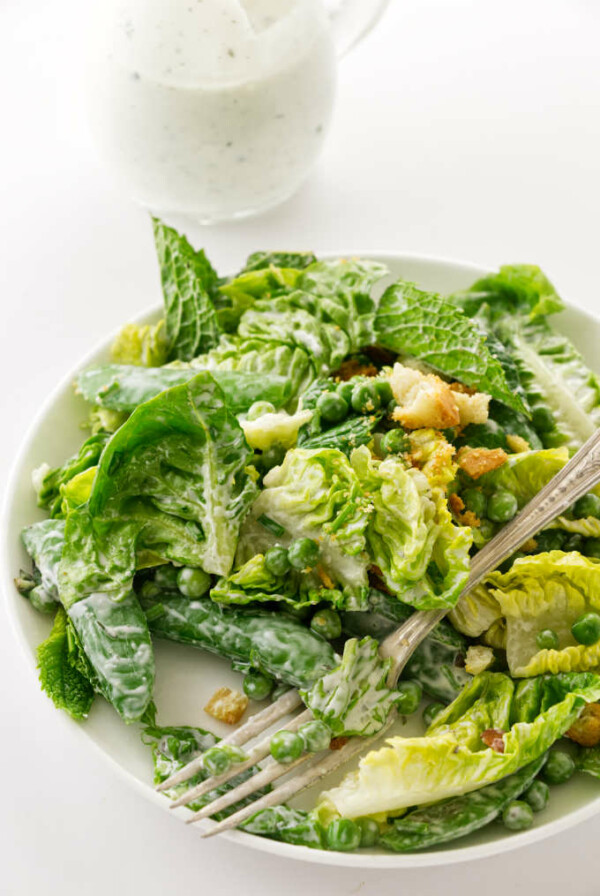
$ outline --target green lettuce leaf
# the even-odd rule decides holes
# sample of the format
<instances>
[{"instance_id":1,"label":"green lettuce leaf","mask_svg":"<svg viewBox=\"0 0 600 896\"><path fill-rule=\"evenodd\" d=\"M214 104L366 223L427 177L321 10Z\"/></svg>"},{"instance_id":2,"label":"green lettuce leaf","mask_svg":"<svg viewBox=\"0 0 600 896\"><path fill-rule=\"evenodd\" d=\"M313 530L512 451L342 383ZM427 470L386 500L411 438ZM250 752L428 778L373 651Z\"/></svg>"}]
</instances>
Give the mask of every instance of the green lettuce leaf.
<instances>
[{"instance_id":1,"label":"green lettuce leaf","mask_svg":"<svg viewBox=\"0 0 600 896\"><path fill-rule=\"evenodd\" d=\"M587 366L583 358L567 338L555 332L542 316L531 320L516 316L504 316L496 325L496 331L517 363L520 379L535 417L536 408L541 407L550 412L550 420L539 434L546 447L566 446L570 451L577 450L600 425L600 383L597 377Z\"/></svg>"},{"instance_id":2,"label":"green lettuce leaf","mask_svg":"<svg viewBox=\"0 0 600 896\"><path fill-rule=\"evenodd\" d=\"M300 276L300 271L290 268L273 264L262 265L243 270L240 275L219 286L219 298L217 315L220 327L226 332L235 332L243 313L252 307L259 298L269 299L279 295L287 293L294 288Z\"/></svg>"},{"instance_id":3,"label":"green lettuce leaf","mask_svg":"<svg viewBox=\"0 0 600 896\"><path fill-rule=\"evenodd\" d=\"M600 562L575 553L552 552L520 558L506 573L494 572L486 580L485 584L471 595L468 607L463 607L463 617L470 613L470 619L490 627L494 620L502 620L506 633L505 639L507 662L513 677L528 677L547 672L574 672L595 669L600 665L600 643L589 646L578 643L571 633L571 626L582 613L600 611ZM559 640L559 648L539 650L536 641L539 631L549 628L557 632ZM461 620L453 615L452 622L461 628Z\"/></svg>"},{"instance_id":4,"label":"green lettuce leaf","mask_svg":"<svg viewBox=\"0 0 600 896\"><path fill-rule=\"evenodd\" d=\"M398 691L387 687L386 681L392 663L391 659L383 660L379 655L377 641L369 637L359 640L355 638L346 640L341 664L314 683L310 689L301 691L302 699L315 717L327 725L333 736L368 736L377 733L385 724L399 697Z\"/></svg>"},{"instance_id":5,"label":"green lettuce leaf","mask_svg":"<svg viewBox=\"0 0 600 896\"><path fill-rule=\"evenodd\" d=\"M565 465L569 459L568 452L565 448L521 452L508 457L507 461L495 470L484 474L477 479L477 484L487 496L499 489L507 491L516 497L520 509L529 502ZM469 479L469 488L472 484Z\"/></svg>"},{"instance_id":6,"label":"green lettuce leaf","mask_svg":"<svg viewBox=\"0 0 600 896\"><path fill-rule=\"evenodd\" d=\"M34 607L43 612L54 612L59 601L58 592L58 570L63 551L65 523L61 520L44 520L25 528L21 534L22 543L34 564L34 570L32 575L22 572L16 583L18 591L28 598Z\"/></svg>"},{"instance_id":7,"label":"green lettuce leaf","mask_svg":"<svg viewBox=\"0 0 600 896\"><path fill-rule=\"evenodd\" d=\"M278 413L266 413L253 420L242 420L241 425L248 444L254 449L265 451L275 444L288 450L296 445L299 431L312 417L312 411L307 409L298 411L294 414L289 414L283 410Z\"/></svg>"},{"instance_id":8,"label":"green lettuce leaf","mask_svg":"<svg viewBox=\"0 0 600 896\"><path fill-rule=\"evenodd\" d=\"M286 269L294 269L301 270L306 268L317 261L316 256L310 251L298 252L258 251L251 254L247 259L244 267L243 272L256 271L272 267Z\"/></svg>"},{"instance_id":9,"label":"green lettuce leaf","mask_svg":"<svg viewBox=\"0 0 600 896\"><path fill-rule=\"evenodd\" d=\"M315 575L291 571L280 577L273 575L266 567L264 554L260 553L253 556L236 571L229 576L221 578L211 590L211 599L217 603L242 605L266 602L286 603L296 608L300 608L317 604L321 602L329 602L336 606L343 606L347 599L341 590L324 588Z\"/></svg>"},{"instance_id":10,"label":"green lettuce leaf","mask_svg":"<svg viewBox=\"0 0 600 896\"><path fill-rule=\"evenodd\" d=\"M161 276L165 307L166 335L169 347L168 358L188 361L213 347L218 342L219 332L216 314L211 295L216 286L217 277L204 252L194 250L185 237L155 218L153 218L154 234Z\"/></svg>"},{"instance_id":11,"label":"green lettuce leaf","mask_svg":"<svg viewBox=\"0 0 600 896\"><path fill-rule=\"evenodd\" d=\"M52 700L57 708L66 710L73 718L80 720L87 717L94 698L94 690L88 679L75 666L72 658L73 648L70 644L67 614L60 606L55 617L53 627L49 637L37 647L37 660L41 687Z\"/></svg>"},{"instance_id":12,"label":"green lettuce leaf","mask_svg":"<svg viewBox=\"0 0 600 896\"><path fill-rule=\"evenodd\" d=\"M383 461L376 460L364 446L352 452L351 462L365 491L369 494L373 507L367 530L367 546L373 562L379 569L388 588L403 601L421 609L429 609L453 606L467 581L469 570L469 552L472 541L470 528L454 526L443 491L440 487L432 488L425 472L406 467L399 458L390 457Z\"/></svg>"},{"instance_id":13,"label":"green lettuce leaf","mask_svg":"<svg viewBox=\"0 0 600 896\"><path fill-rule=\"evenodd\" d=\"M416 806L464 794L500 780L538 759L568 730L587 702L597 701L600 696L600 676L591 673L553 676L544 681L537 713L532 721L510 724L515 685L511 679L499 673L485 672L475 677L454 702L437 716L424 737L389 737L384 747L369 753L361 759L357 770L348 774L339 786L321 794L316 816L322 820L337 814L351 818L378 813L393 814L409 806ZM498 752L486 746L480 735L489 728L503 731L504 752Z\"/></svg>"},{"instance_id":14,"label":"green lettuce leaf","mask_svg":"<svg viewBox=\"0 0 600 896\"><path fill-rule=\"evenodd\" d=\"M187 365L156 368L141 368L133 366L111 364L88 368L79 375L76 381L77 391L88 401L109 409L129 412L167 389L187 383L199 373L201 368L197 365L193 367ZM287 377L273 374L263 374L259 380L253 373L241 371L211 370L212 376L223 391L227 405L235 413L247 411L256 400L269 401L278 408L287 403L291 394L291 384Z\"/></svg>"},{"instance_id":15,"label":"green lettuce leaf","mask_svg":"<svg viewBox=\"0 0 600 896\"><path fill-rule=\"evenodd\" d=\"M295 538L306 537L317 540L320 550L319 566L343 593L345 605L349 608L361 608L368 595L366 540L365 535L370 507L355 471L342 453L333 449L308 450L294 449L288 451L281 466L273 468L263 479L263 489L254 502L242 529L236 562L239 566L275 544L289 545ZM304 576L308 588L322 585L317 572ZM274 522L281 534L275 535L272 528L266 528L260 520L265 517Z\"/></svg>"},{"instance_id":16,"label":"green lettuce leaf","mask_svg":"<svg viewBox=\"0 0 600 896\"><path fill-rule=\"evenodd\" d=\"M435 294L418 289L415 285L404 281L399 281L387 289L380 302L375 323L376 341L383 347L399 353L417 358L442 373L490 395L515 410L526 413L527 409L519 395L511 390L500 362L489 349L485 335L479 326L471 320L449 301Z\"/></svg>"},{"instance_id":17,"label":"green lettuce leaf","mask_svg":"<svg viewBox=\"0 0 600 896\"><path fill-rule=\"evenodd\" d=\"M89 437L83 444L77 453L68 459L61 467L50 469L47 465L43 465L35 470L33 476L34 483L38 496L38 506L47 509L52 517L61 517L62 513L61 508L62 499L60 490L73 478L84 471L97 465L100 456L110 436L108 432L103 431Z\"/></svg>"},{"instance_id":18,"label":"green lettuce leaf","mask_svg":"<svg viewBox=\"0 0 600 896\"><path fill-rule=\"evenodd\" d=\"M531 318L556 313L564 309L564 304L553 286L538 266L522 264L502 266L497 273L490 274L476 281L467 291L450 296L451 300L460 306L468 317L476 315L484 306L492 321L500 320L508 315L521 314Z\"/></svg>"},{"instance_id":19,"label":"green lettuce leaf","mask_svg":"<svg viewBox=\"0 0 600 896\"><path fill-rule=\"evenodd\" d=\"M148 367L159 367L166 363L168 356L168 343L166 333L165 321L161 319L156 325L145 324L147 325L129 324L122 328L113 343L111 350L111 361L116 364L132 365Z\"/></svg>"},{"instance_id":20,"label":"green lettuce leaf","mask_svg":"<svg viewBox=\"0 0 600 896\"><path fill-rule=\"evenodd\" d=\"M586 773L596 778L600 778L600 746L587 748L581 747L578 751L576 757L576 766L578 770Z\"/></svg>"}]
</instances>

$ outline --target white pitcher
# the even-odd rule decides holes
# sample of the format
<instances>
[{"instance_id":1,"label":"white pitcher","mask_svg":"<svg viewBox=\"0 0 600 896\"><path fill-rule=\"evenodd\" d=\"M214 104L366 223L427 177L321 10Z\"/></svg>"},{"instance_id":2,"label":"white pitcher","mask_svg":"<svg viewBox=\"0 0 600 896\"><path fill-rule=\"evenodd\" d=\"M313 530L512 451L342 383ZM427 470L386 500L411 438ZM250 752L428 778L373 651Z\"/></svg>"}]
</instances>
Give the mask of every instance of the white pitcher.
<instances>
[{"instance_id":1,"label":"white pitcher","mask_svg":"<svg viewBox=\"0 0 600 896\"><path fill-rule=\"evenodd\" d=\"M137 201L155 213L181 213L206 223L251 215L280 203L296 191L316 160L329 125L335 94L336 58L352 46L378 19L389 0L144 0L103 0L93 26L90 51L89 100L91 121L100 151L112 172Z\"/></svg>"}]
</instances>

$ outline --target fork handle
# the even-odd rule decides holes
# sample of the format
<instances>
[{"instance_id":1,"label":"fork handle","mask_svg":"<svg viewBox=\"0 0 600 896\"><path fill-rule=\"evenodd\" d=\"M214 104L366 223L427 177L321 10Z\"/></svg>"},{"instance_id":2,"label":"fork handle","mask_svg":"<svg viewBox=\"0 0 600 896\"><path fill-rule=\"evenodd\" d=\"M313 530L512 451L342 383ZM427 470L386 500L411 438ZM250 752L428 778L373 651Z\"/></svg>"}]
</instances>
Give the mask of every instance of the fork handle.
<instances>
[{"instance_id":1,"label":"fork handle","mask_svg":"<svg viewBox=\"0 0 600 896\"><path fill-rule=\"evenodd\" d=\"M525 506L510 523L506 526L473 557L469 578L462 594L467 593L484 579L486 575L494 569L526 541L546 526L569 507L572 503L585 494L600 481L600 430L597 430L561 470ZM446 614L448 609L416 612L401 626L384 640L380 647L380 654L385 658L390 657L393 661L388 678L388 685L394 687L406 663L417 647Z\"/></svg>"}]
</instances>

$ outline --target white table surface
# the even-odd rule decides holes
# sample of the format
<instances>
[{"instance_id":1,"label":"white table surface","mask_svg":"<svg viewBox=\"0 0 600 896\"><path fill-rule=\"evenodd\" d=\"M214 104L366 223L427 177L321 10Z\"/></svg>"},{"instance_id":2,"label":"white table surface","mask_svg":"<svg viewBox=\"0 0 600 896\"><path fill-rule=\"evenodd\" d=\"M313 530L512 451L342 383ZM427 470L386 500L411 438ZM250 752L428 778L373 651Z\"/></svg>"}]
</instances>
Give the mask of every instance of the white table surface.
<instances>
[{"instance_id":1,"label":"white table surface","mask_svg":"<svg viewBox=\"0 0 600 896\"><path fill-rule=\"evenodd\" d=\"M569 301L598 310L600 168L600 4L594 0L470 0L395 0L377 30L341 66L338 108L327 147L311 179L293 200L262 218L194 233L222 270L239 264L250 250L272 247L329 250L391 249L454 257L490 265L518 261L539 262ZM2 692L0 834L0 892L10 894L153 894L197 892L270 896L413 893L420 896L441 892L501 896L516 888L551 896L597 894L600 818L530 848L473 864L426 870L368 873L288 862L218 841L203 844L197 834L128 789L95 752L89 752L38 689L15 643L2 609L0 613L0 688ZM0 7L0 366L2 397L0 464L4 476L41 398L92 344L160 297L148 218L113 187L95 154L86 125L81 80L81 1L69 0L2 0Z\"/></svg>"}]
</instances>

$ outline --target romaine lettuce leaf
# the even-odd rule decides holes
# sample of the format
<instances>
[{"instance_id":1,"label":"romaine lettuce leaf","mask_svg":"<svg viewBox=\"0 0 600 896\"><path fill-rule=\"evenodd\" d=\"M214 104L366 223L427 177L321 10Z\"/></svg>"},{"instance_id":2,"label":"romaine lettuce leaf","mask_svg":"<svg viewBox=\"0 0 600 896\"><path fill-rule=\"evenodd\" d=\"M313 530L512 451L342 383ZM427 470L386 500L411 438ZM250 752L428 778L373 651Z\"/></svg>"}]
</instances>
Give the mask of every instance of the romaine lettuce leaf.
<instances>
[{"instance_id":1,"label":"romaine lettuce leaf","mask_svg":"<svg viewBox=\"0 0 600 896\"><path fill-rule=\"evenodd\" d=\"M413 738L390 737L383 748L371 752L361 759L358 769L346 776L339 786L321 794L316 816L325 819L337 814L352 818L379 813L393 814L404 808L429 803L472 791L499 780L534 761L567 731L586 703L600 698L600 676L591 673L553 676L544 681L537 713L531 722L510 723L515 684L505 674L485 672L475 677L454 702L436 717L426 736ZM502 731L504 750L499 752L485 745L480 736L489 728Z\"/></svg>"},{"instance_id":2,"label":"romaine lettuce leaf","mask_svg":"<svg viewBox=\"0 0 600 896\"><path fill-rule=\"evenodd\" d=\"M487 496L498 489L506 490L516 497L520 509L529 502L565 465L569 458L567 448L557 448L534 451L527 451L509 456L506 462L496 469L477 478L477 484Z\"/></svg>"},{"instance_id":3,"label":"romaine lettuce leaf","mask_svg":"<svg viewBox=\"0 0 600 896\"><path fill-rule=\"evenodd\" d=\"M295 287L300 275L300 270L272 264L267 264L242 271L238 276L220 285L217 317L221 328L226 332L236 332L241 316L254 305L257 299L264 298L268 299L288 292Z\"/></svg>"},{"instance_id":4,"label":"romaine lettuce leaf","mask_svg":"<svg viewBox=\"0 0 600 896\"><path fill-rule=\"evenodd\" d=\"M63 551L65 523L61 520L44 520L25 528L21 534L23 545L35 564L32 576L22 572L16 582L18 591L28 598L35 608L43 612L54 612L59 601L58 592L58 570Z\"/></svg>"},{"instance_id":5,"label":"romaine lettuce leaf","mask_svg":"<svg viewBox=\"0 0 600 896\"><path fill-rule=\"evenodd\" d=\"M366 552L365 532L370 508L355 471L342 453L334 449L307 450L293 449L286 453L282 466L273 468L264 478L262 490L256 499L242 528L236 561L238 567L275 544L289 545L294 538L307 537L318 541L320 553L318 571L343 592L345 606L360 609L368 595L367 569L369 562ZM307 588L323 586L316 571L305 576ZM265 516L282 530L278 536L260 522Z\"/></svg>"},{"instance_id":6,"label":"romaine lettuce leaf","mask_svg":"<svg viewBox=\"0 0 600 896\"><path fill-rule=\"evenodd\" d=\"M88 503L72 511L67 518L64 549L59 571L59 596L71 619L98 680L100 690L128 722L142 716L151 698L154 669L147 621L131 588L137 560L147 551L160 558L202 568L211 573L227 574L233 560L240 523L255 493L255 483L245 468L252 456L239 425L225 404L223 394L209 373L204 372L186 384L170 389L138 408L112 438L102 454Z\"/></svg>"},{"instance_id":7,"label":"romaine lettuce leaf","mask_svg":"<svg viewBox=\"0 0 600 896\"><path fill-rule=\"evenodd\" d=\"M76 385L77 391L88 401L105 408L129 412L167 389L187 383L197 375L201 369L199 365L192 366L186 365L157 368L144 368L127 365L110 364L88 368L77 376ZM277 407L285 405L291 396L291 384L287 376L264 373L259 379L252 373L243 371L211 370L212 375L222 390L229 408L236 413L246 411L257 400L269 401Z\"/></svg>"},{"instance_id":8,"label":"romaine lettuce leaf","mask_svg":"<svg viewBox=\"0 0 600 896\"><path fill-rule=\"evenodd\" d=\"M496 323L496 331L517 363L521 382L524 387L535 417L536 408L540 406L549 411L551 419L540 435L546 447L565 445L570 451L577 450L600 425L600 383L595 375L587 366L581 355L567 338L555 332L542 316L530 321L522 317L505 315Z\"/></svg>"},{"instance_id":9,"label":"romaine lettuce leaf","mask_svg":"<svg viewBox=\"0 0 600 896\"><path fill-rule=\"evenodd\" d=\"M392 661L388 659L384 660L379 656L377 641L369 637L361 639L351 638L346 641L341 664L315 682L310 689L301 691L302 699L316 718L324 722L334 736L368 736L377 733L383 726L399 698L399 691L388 688L386 683Z\"/></svg>"},{"instance_id":10,"label":"romaine lettuce leaf","mask_svg":"<svg viewBox=\"0 0 600 896\"><path fill-rule=\"evenodd\" d=\"M256 271L271 267L287 269L291 268L301 270L311 265L317 261L316 256L310 251L298 252L257 251L248 256L243 271L243 272Z\"/></svg>"},{"instance_id":11,"label":"romaine lettuce leaf","mask_svg":"<svg viewBox=\"0 0 600 896\"><path fill-rule=\"evenodd\" d=\"M563 310L564 304L553 286L538 266L522 264L502 266L497 273L490 274L478 280L465 292L457 293L450 297L470 318L480 312L483 306L492 321L500 320L507 315L523 314L532 319L539 316L552 314Z\"/></svg>"},{"instance_id":12,"label":"romaine lettuce leaf","mask_svg":"<svg viewBox=\"0 0 600 896\"><path fill-rule=\"evenodd\" d=\"M145 324L147 325L129 324L122 328L111 346L111 361L116 364L132 365L148 367L159 367L166 363L168 356L168 343L166 333L165 321L161 319L156 325Z\"/></svg>"},{"instance_id":13,"label":"romaine lettuce leaf","mask_svg":"<svg viewBox=\"0 0 600 896\"><path fill-rule=\"evenodd\" d=\"M576 552L566 553L552 551L522 558L516 561L507 573L493 572L476 592L483 597L483 607L490 606L490 619L492 602L496 602L498 619L503 619L506 627L506 652L509 669L513 677L528 677L547 672L574 672L594 669L600 666L600 643L589 646L578 643L571 633L571 626L582 613L600 611L600 562L582 556ZM540 630L553 629L559 637L559 648L554 650L539 650L535 639ZM477 596L471 595L471 618L477 618ZM452 622L461 625L454 616Z\"/></svg>"},{"instance_id":14,"label":"romaine lettuce leaf","mask_svg":"<svg viewBox=\"0 0 600 896\"><path fill-rule=\"evenodd\" d=\"M297 444L299 430L312 418L312 411L307 409L298 411L294 414L289 414L284 411L277 413L267 413L253 420L242 420L241 424L246 440L251 448L263 451L276 444L288 450Z\"/></svg>"},{"instance_id":15,"label":"romaine lettuce leaf","mask_svg":"<svg viewBox=\"0 0 600 896\"><path fill-rule=\"evenodd\" d=\"M489 349L484 332L453 304L437 295L419 289L413 284L403 281L399 281L387 289L380 302L375 323L376 341L383 347L399 353L417 358L442 373L492 396L517 411L526 412L527 408L517 393L511 391L501 364Z\"/></svg>"},{"instance_id":16,"label":"romaine lettuce leaf","mask_svg":"<svg viewBox=\"0 0 600 896\"><path fill-rule=\"evenodd\" d=\"M32 478L38 495L38 506L47 509L52 517L61 517L61 487L65 485L75 476L97 464L101 454L110 436L109 432L100 432L89 437L83 444L77 453L68 459L62 467L50 469L46 464L35 470Z\"/></svg>"},{"instance_id":17,"label":"romaine lettuce leaf","mask_svg":"<svg viewBox=\"0 0 600 896\"><path fill-rule=\"evenodd\" d=\"M169 347L168 358L189 361L197 355L212 348L218 342L219 332L215 308L210 297L216 286L217 277L204 252L194 250L183 235L154 218L153 223L165 305L166 335Z\"/></svg>"},{"instance_id":18,"label":"romaine lettuce leaf","mask_svg":"<svg viewBox=\"0 0 600 896\"><path fill-rule=\"evenodd\" d=\"M467 581L469 570L469 554L472 538L470 528L455 526L448 510L443 490L438 487L432 488L425 472L406 467L399 458L390 457L383 461L376 460L364 446L352 452L351 462L373 506L367 529L367 546L374 565L378 567L388 588L403 601L421 609L429 609L453 606ZM444 474L430 472L437 477Z\"/></svg>"}]
</instances>

